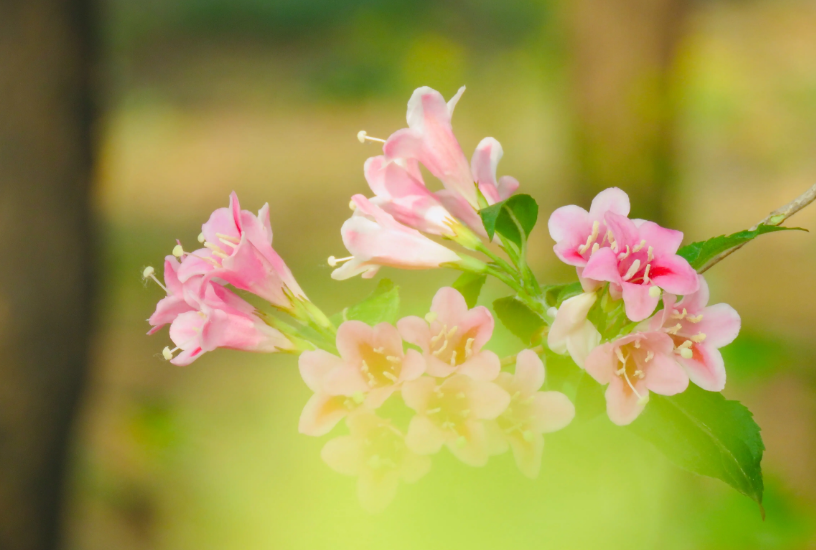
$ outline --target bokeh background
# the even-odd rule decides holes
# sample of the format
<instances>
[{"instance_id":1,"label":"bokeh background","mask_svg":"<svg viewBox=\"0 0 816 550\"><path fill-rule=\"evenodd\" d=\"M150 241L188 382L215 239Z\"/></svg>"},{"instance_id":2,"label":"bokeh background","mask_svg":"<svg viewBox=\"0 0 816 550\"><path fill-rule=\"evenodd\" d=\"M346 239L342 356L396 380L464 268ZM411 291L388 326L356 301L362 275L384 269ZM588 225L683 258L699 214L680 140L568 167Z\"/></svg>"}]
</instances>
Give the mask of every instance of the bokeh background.
<instances>
[{"instance_id":1,"label":"bokeh background","mask_svg":"<svg viewBox=\"0 0 816 550\"><path fill-rule=\"evenodd\" d=\"M108 0L98 3L96 159L92 201L98 245L96 316L90 371L71 435L65 503L61 516L64 548L71 550L167 550L535 548L606 549L816 549L816 241L811 233L774 234L759 239L708 272L714 300L731 303L744 317L741 337L724 351L729 379L725 395L743 401L755 414L765 441L766 521L754 503L720 482L678 470L645 442L599 418L547 437L542 476L533 482L518 474L510 455L494 458L484 469L467 468L443 451L420 483L403 487L386 512L371 517L356 503L355 480L330 471L318 454L325 441L297 434L297 419L309 395L292 358L217 351L182 369L161 360L167 332L147 338L145 321L163 292L139 278L145 265L159 266L178 239L192 248L202 222L236 190L247 210L269 202L276 245L313 301L330 314L371 292L374 281L332 281L326 257L345 255L339 233L351 194L368 192L361 166L380 149L355 140L358 129L383 138L404 125L405 105L414 87L430 85L449 97L464 83L468 88L456 110L453 125L468 156L482 136L495 136L505 147L498 173L514 175L541 206L530 261L543 282L566 282L573 274L553 256L545 220L554 208L572 201L584 204L601 188L617 184L633 196L635 216L649 216L684 231L688 242L749 227L814 184L816 168L816 4L806 0L342 0ZM425 313L435 289L454 280L456 273L382 270L402 287L402 314ZM521 343L499 328L492 348L512 354ZM816 230L816 206L794 217L792 224ZM499 284L488 284L481 303L509 294Z\"/></svg>"}]
</instances>

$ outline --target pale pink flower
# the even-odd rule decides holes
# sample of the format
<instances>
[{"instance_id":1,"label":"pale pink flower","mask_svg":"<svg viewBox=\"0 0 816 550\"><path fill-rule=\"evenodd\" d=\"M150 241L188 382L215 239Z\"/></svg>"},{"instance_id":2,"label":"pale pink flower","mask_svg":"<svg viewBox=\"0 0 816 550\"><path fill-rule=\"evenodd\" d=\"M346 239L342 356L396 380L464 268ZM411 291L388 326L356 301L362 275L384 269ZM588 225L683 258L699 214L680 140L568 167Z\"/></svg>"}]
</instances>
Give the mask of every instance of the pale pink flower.
<instances>
[{"instance_id":1,"label":"pale pink flower","mask_svg":"<svg viewBox=\"0 0 816 550\"><path fill-rule=\"evenodd\" d=\"M563 393L555 391L539 391L545 379L545 370L542 361L533 350L523 350L517 356L514 376L504 371L500 374L495 383L504 389L511 397L510 405L495 419L496 429L490 430L489 434L498 437L498 441L492 444L494 453L504 451L509 443L517 465L523 474L531 478L536 478L539 473L544 443L542 434L560 430L571 422L575 414L575 409L572 403Z\"/></svg>"},{"instance_id":2,"label":"pale pink flower","mask_svg":"<svg viewBox=\"0 0 816 550\"><path fill-rule=\"evenodd\" d=\"M491 137L486 137L478 144L471 160L471 168L474 179L488 203L492 205L508 198L518 189L520 182L511 176L503 176L497 180L497 166L503 155L503 148L497 140Z\"/></svg>"},{"instance_id":3,"label":"pale pink flower","mask_svg":"<svg viewBox=\"0 0 816 550\"><path fill-rule=\"evenodd\" d=\"M611 421L619 425L629 424L638 416L647 403L650 391L663 395L674 395L686 390L690 378L675 359L673 341L665 332L651 332L637 332L624 336L613 342L607 342L595 348L586 359L585 370L599 383L608 385L605 393L607 406L607 413Z\"/></svg>"},{"instance_id":4,"label":"pale pink flower","mask_svg":"<svg viewBox=\"0 0 816 550\"><path fill-rule=\"evenodd\" d=\"M332 278L342 280L361 274L365 278L373 277L382 265L404 269L426 269L437 268L446 263L454 263L460 260L459 256L449 249L431 240L416 230L399 223L390 215L361 195L356 195L351 199L355 207L354 215L343 224L341 231L344 244L352 256L338 260L330 257L330 266L342 261L348 262L332 272Z\"/></svg>"},{"instance_id":5,"label":"pale pink flower","mask_svg":"<svg viewBox=\"0 0 816 550\"><path fill-rule=\"evenodd\" d=\"M170 338L177 347L172 350L165 348L163 355L177 366L187 366L205 352L221 348L263 352L289 351L295 349L294 344L278 330L266 325L256 313L254 307L221 285L205 280L201 276L193 277L182 285L177 278L178 262L173 256L167 256L165 264L165 280L167 284L168 296L160 301L149 321L154 327L150 335L166 323L170 323ZM173 353L180 350L179 354L173 358Z\"/></svg>"},{"instance_id":6,"label":"pale pink flower","mask_svg":"<svg viewBox=\"0 0 816 550\"><path fill-rule=\"evenodd\" d=\"M443 377L456 373L465 374L475 379L493 381L500 371L500 360L496 354L482 348L491 338L494 326L494 319L489 310L483 306L468 309L465 299L455 288L445 287L437 292L433 299L430 312L425 319L414 316L406 317L398 321L397 325L402 336L406 341L421 348L425 357L428 375Z\"/></svg>"},{"instance_id":7,"label":"pale pink flower","mask_svg":"<svg viewBox=\"0 0 816 550\"><path fill-rule=\"evenodd\" d=\"M601 336L597 329L587 318L589 311L596 302L597 295L594 291L575 296L564 301L558 309L548 334L548 346L554 352L560 354L569 354L578 366L583 367L587 356L600 342Z\"/></svg>"},{"instance_id":8,"label":"pale pink flower","mask_svg":"<svg viewBox=\"0 0 816 550\"><path fill-rule=\"evenodd\" d=\"M707 391L720 391L725 387L726 373L722 356L718 349L732 342L739 333L741 322L739 314L728 304L719 304L708 306L709 292L708 286L703 276L699 274L699 291L685 296L679 301L675 295L667 293L663 295L664 309L642 324L646 329L666 332L674 342L676 358L686 370L692 382Z\"/></svg>"},{"instance_id":9,"label":"pale pink flower","mask_svg":"<svg viewBox=\"0 0 816 550\"><path fill-rule=\"evenodd\" d=\"M323 382L328 374L332 369L343 367L344 363L342 359L323 350L305 351L299 356L299 370L304 381L314 394L308 401L301 414L299 421L299 431L305 435L316 436L321 436L331 431L339 421L351 414L361 410L366 410L363 404L365 396L361 393L354 396L332 395L323 390Z\"/></svg>"},{"instance_id":10,"label":"pale pink flower","mask_svg":"<svg viewBox=\"0 0 816 550\"><path fill-rule=\"evenodd\" d=\"M325 352L304 352L301 364L306 361L314 371L314 364L321 363L325 373L322 377L321 390L329 395L354 397L357 402L364 401L366 406L375 410L396 390L406 381L413 380L422 375L425 369L425 361L420 353L412 349L404 353L402 338L395 327L387 323L381 323L372 327L360 321L353 320L344 322L337 330L336 343L340 358Z\"/></svg>"},{"instance_id":11,"label":"pale pink flower","mask_svg":"<svg viewBox=\"0 0 816 550\"><path fill-rule=\"evenodd\" d=\"M266 203L259 211L257 216L248 211L240 209L237 195L233 192L230 196L230 207L217 209L202 227L203 248L185 256L178 274L182 282L198 275L221 279L240 289L252 292L276 306L287 309L292 307L291 298L306 298L286 264L272 247L272 233L269 217L269 207Z\"/></svg>"},{"instance_id":12,"label":"pale pink flower","mask_svg":"<svg viewBox=\"0 0 816 550\"><path fill-rule=\"evenodd\" d=\"M579 269L585 266L592 253L600 248L610 246L605 218L607 211L623 216L628 216L630 208L629 196L619 188L609 188L599 193L593 200L589 212L576 205L563 206L554 211L548 221L549 232L552 239L556 241L554 252L562 261ZM585 291L593 288L585 287Z\"/></svg>"},{"instance_id":13,"label":"pale pink flower","mask_svg":"<svg viewBox=\"0 0 816 550\"><path fill-rule=\"evenodd\" d=\"M653 222L638 220L638 224L624 216L608 211L605 218L610 246L598 249L592 253L582 272L582 278L598 281L608 281L610 294L614 299L623 298L627 317L633 321L642 321L652 314L660 298L660 289L676 294L686 295L697 291L699 285L696 273L686 260L676 254L683 238L683 233L661 227Z\"/></svg>"},{"instance_id":14,"label":"pale pink flower","mask_svg":"<svg viewBox=\"0 0 816 550\"><path fill-rule=\"evenodd\" d=\"M424 476L432 466L430 458L412 452L406 445L404 435L389 422L367 411L347 418L350 435L338 437L327 442L321 452L321 457L333 469L341 474L358 477L357 488L359 500L364 509L371 513L381 512L395 497L399 481L414 483Z\"/></svg>"},{"instance_id":15,"label":"pale pink flower","mask_svg":"<svg viewBox=\"0 0 816 550\"><path fill-rule=\"evenodd\" d=\"M423 377L403 385L402 396L406 405L417 412L410 422L405 442L411 450L421 455L434 454L444 445L461 461L472 466L483 466L487 462L490 451L484 420L493 420L506 409L510 401L510 395L495 383L475 380L463 374L455 374L437 385L437 379L430 377Z\"/></svg>"}]
</instances>

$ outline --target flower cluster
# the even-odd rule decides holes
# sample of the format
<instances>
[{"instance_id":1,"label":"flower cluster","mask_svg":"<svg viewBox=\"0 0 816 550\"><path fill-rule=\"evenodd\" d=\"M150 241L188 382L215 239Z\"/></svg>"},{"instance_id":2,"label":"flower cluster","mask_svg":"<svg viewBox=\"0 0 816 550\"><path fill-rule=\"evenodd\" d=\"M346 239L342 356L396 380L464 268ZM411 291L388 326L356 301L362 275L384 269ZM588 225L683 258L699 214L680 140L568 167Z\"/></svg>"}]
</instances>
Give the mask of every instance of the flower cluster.
<instances>
[{"instance_id":1,"label":"flower cluster","mask_svg":"<svg viewBox=\"0 0 816 550\"><path fill-rule=\"evenodd\" d=\"M545 354L568 355L586 377L605 387L607 417L618 426L632 423L646 407L651 393L669 396L685 391L691 382L710 392L722 391L727 377L719 349L732 341L740 330L740 317L728 304L709 305L708 283L681 254L682 233L648 221L629 218L629 197L617 187L600 192L587 210L575 205L560 207L547 222L557 258L575 267L579 284L539 285L526 260L528 230L511 205L535 202L527 195L512 196L520 185L512 176L496 177L502 147L493 137L480 141L469 163L452 131L451 118L464 87L448 103L435 89L417 88L408 103L407 124L384 141L359 132L360 141L382 142L382 154L366 160L363 171L373 196L353 195L350 204L353 213L340 229L349 257L329 259L334 279L375 276L382 267L417 270L446 267L463 272L468 298L452 286L438 290L426 317L409 316L389 324L382 301L367 303L368 316L343 316L339 326L308 299L273 246L268 204L256 214L242 210L233 192L228 208L218 208L201 228L201 248L187 253L179 243L165 261L163 285L150 267L143 272L166 291L149 320L152 334L168 323L175 348L166 347L162 355L174 365L188 365L204 353L220 347L249 351L299 353L299 370L312 395L301 412L299 431L310 436L325 436L344 420L349 433L329 440L322 449L323 460L337 472L358 477L358 495L366 510L379 511L393 499L400 481L415 482L429 470L432 456L444 447L465 465L482 466L494 455L511 450L522 473L534 478L540 470L544 434L566 427L576 414L571 399L556 385L545 385ZM511 312L497 317L523 340L527 349L503 360L487 348L494 329L494 314L485 306L474 306L483 281L491 275L513 290ZM404 403L405 423L382 412L387 401ZM441 182L441 190L431 192L422 176L422 166ZM263 311L237 294L240 290L268 304L270 311ZM506 214L504 227L497 224L501 213Z\"/></svg>"},{"instance_id":2,"label":"flower cluster","mask_svg":"<svg viewBox=\"0 0 816 550\"><path fill-rule=\"evenodd\" d=\"M351 434L330 440L323 449L322 458L338 472L358 476L358 495L363 505L372 512L381 509L393 499L399 479L410 483L420 478L430 467L429 457L445 447L464 464L483 467L491 454L499 454L511 447L519 468L527 476L536 477L540 467L544 433L564 428L574 417L573 405L562 392L539 391L544 382L544 365L536 353L526 349L517 356L514 376L502 371L499 356L483 348L493 334L494 318L483 305L469 310L461 293L450 287L439 289L425 318L405 316L395 326L384 322L372 327L356 320L346 321L338 327L336 343L339 356L321 350L307 351L300 355L299 368L304 381L314 393L306 405L300 419L300 432L314 437L326 434L345 417ZM413 414L404 434L391 420L378 417L375 412L397 391Z\"/></svg>"}]
</instances>

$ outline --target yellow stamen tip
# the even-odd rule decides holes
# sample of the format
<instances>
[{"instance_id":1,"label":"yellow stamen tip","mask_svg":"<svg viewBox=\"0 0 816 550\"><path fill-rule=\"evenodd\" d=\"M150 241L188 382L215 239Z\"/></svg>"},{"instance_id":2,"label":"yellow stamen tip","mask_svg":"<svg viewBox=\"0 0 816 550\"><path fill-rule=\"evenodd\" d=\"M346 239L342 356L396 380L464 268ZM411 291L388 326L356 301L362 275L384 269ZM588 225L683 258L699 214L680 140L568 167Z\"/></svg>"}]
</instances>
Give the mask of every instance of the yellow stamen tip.
<instances>
[{"instance_id":1,"label":"yellow stamen tip","mask_svg":"<svg viewBox=\"0 0 816 550\"><path fill-rule=\"evenodd\" d=\"M651 288L650 286L649 293L650 297L655 298L656 298L660 297L662 292L660 288L656 286L652 286Z\"/></svg>"},{"instance_id":2,"label":"yellow stamen tip","mask_svg":"<svg viewBox=\"0 0 816 550\"><path fill-rule=\"evenodd\" d=\"M199 243L204 243L205 241L206 240L204 235L203 232L198 235L197 239Z\"/></svg>"},{"instance_id":3,"label":"yellow stamen tip","mask_svg":"<svg viewBox=\"0 0 816 550\"><path fill-rule=\"evenodd\" d=\"M162 351L162 354L165 360L170 360L174 357L169 347L166 346Z\"/></svg>"},{"instance_id":4,"label":"yellow stamen tip","mask_svg":"<svg viewBox=\"0 0 816 550\"><path fill-rule=\"evenodd\" d=\"M178 244L173 248L172 253L172 255L176 257L176 258L180 258L184 253L183 247L179 244Z\"/></svg>"},{"instance_id":5,"label":"yellow stamen tip","mask_svg":"<svg viewBox=\"0 0 816 550\"><path fill-rule=\"evenodd\" d=\"M367 132L364 130L362 130L357 133L357 138L360 143L365 143L367 135Z\"/></svg>"},{"instance_id":6,"label":"yellow stamen tip","mask_svg":"<svg viewBox=\"0 0 816 550\"><path fill-rule=\"evenodd\" d=\"M142 277L146 279L150 277L155 274L155 269L151 266L147 266L143 271Z\"/></svg>"},{"instance_id":7,"label":"yellow stamen tip","mask_svg":"<svg viewBox=\"0 0 816 550\"><path fill-rule=\"evenodd\" d=\"M688 348L684 348L680 350L680 356L686 359L691 359L693 356L693 351Z\"/></svg>"}]
</instances>

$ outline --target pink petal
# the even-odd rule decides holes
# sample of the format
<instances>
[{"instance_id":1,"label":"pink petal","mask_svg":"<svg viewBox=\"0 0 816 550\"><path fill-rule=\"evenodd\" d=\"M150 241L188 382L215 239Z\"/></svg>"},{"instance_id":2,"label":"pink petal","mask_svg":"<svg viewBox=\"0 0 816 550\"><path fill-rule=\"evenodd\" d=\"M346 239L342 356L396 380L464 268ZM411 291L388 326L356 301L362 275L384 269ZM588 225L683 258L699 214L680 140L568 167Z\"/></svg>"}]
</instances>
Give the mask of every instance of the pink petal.
<instances>
[{"instance_id":1,"label":"pink petal","mask_svg":"<svg viewBox=\"0 0 816 550\"><path fill-rule=\"evenodd\" d=\"M179 261L173 256L169 255L165 257L164 270L164 281L170 295L182 294L182 284L178 277L177 272L180 266Z\"/></svg>"},{"instance_id":2,"label":"pink petal","mask_svg":"<svg viewBox=\"0 0 816 550\"><path fill-rule=\"evenodd\" d=\"M407 406L417 412L424 412L427 408L429 398L431 394L436 386L436 382L433 378L427 377L420 377L418 379L404 383L402 387L402 394L403 400Z\"/></svg>"},{"instance_id":3,"label":"pink petal","mask_svg":"<svg viewBox=\"0 0 816 550\"><path fill-rule=\"evenodd\" d=\"M628 216L630 209L630 203L628 195L619 188L609 188L600 192L592 201L589 213L594 217L602 218L606 212L611 212L623 216Z\"/></svg>"},{"instance_id":4,"label":"pink petal","mask_svg":"<svg viewBox=\"0 0 816 550\"><path fill-rule=\"evenodd\" d=\"M707 305L709 301L709 287L704 277L698 274L698 280L699 286L697 292L685 295L679 305L680 308L686 308L690 315L696 315L701 312Z\"/></svg>"},{"instance_id":5,"label":"pink petal","mask_svg":"<svg viewBox=\"0 0 816 550\"><path fill-rule=\"evenodd\" d=\"M499 180L498 184L499 198L500 200L504 200L508 198L514 194L520 185L517 179L511 176L502 176Z\"/></svg>"},{"instance_id":6,"label":"pink petal","mask_svg":"<svg viewBox=\"0 0 816 550\"><path fill-rule=\"evenodd\" d=\"M632 392L618 376L614 376L608 386L605 393L608 416L612 422L618 425L627 425L634 421L644 408L647 403L641 402L637 395ZM648 390L645 387L637 389L643 397L648 398Z\"/></svg>"},{"instance_id":7,"label":"pink petal","mask_svg":"<svg viewBox=\"0 0 816 550\"><path fill-rule=\"evenodd\" d=\"M697 274L685 259L679 256L674 255L658 257L652 262L650 277L655 284L671 294L684 295L691 294L697 291L699 287L699 282Z\"/></svg>"},{"instance_id":8,"label":"pink petal","mask_svg":"<svg viewBox=\"0 0 816 550\"><path fill-rule=\"evenodd\" d=\"M362 442L355 437L347 436L341 436L328 441L321 450L321 457L328 466L337 472L344 475L355 476L360 474L364 461L364 452Z\"/></svg>"},{"instance_id":9,"label":"pink petal","mask_svg":"<svg viewBox=\"0 0 816 550\"><path fill-rule=\"evenodd\" d=\"M643 321L653 313L660 299L660 295L652 296L650 292L651 285L634 284L627 282L622 282L622 295L624 302L626 315L631 320L635 322Z\"/></svg>"},{"instance_id":10,"label":"pink petal","mask_svg":"<svg viewBox=\"0 0 816 550\"><path fill-rule=\"evenodd\" d=\"M587 321L580 329L576 331L566 340L567 350L573 360L579 367L583 368L589 353L599 345L601 340L601 335L591 322Z\"/></svg>"},{"instance_id":11,"label":"pink petal","mask_svg":"<svg viewBox=\"0 0 816 550\"><path fill-rule=\"evenodd\" d=\"M624 250L627 245L633 248L639 244L641 240L638 228L633 221L625 217L612 212L607 212L604 217L604 220L611 231L617 243L617 249L619 252Z\"/></svg>"},{"instance_id":12,"label":"pink petal","mask_svg":"<svg viewBox=\"0 0 816 550\"><path fill-rule=\"evenodd\" d=\"M575 205L568 205L556 209L551 215L548 222L548 227L551 238L558 243L565 242L572 246L576 246L585 242L587 236L591 234L592 223L586 210Z\"/></svg>"},{"instance_id":13,"label":"pink petal","mask_svg":"<svg viewBox=\"0 0 816 550\"><path fill-rule=\"evenodd\" d=\"M730 305L720 303L706 308L702 311L703 317L700 322L687 328L693 328L706 335L704 342L705 345L710 347L719 348L729 344L734 340L740 331L741 321L739 314Z\"/></svg>"},{"instance_id":14,"label":"pink petal","mask_svg":"<svg viewBox=\"0 0 816 550\"><path fill-rule=\"evenodd\" d=\"M429 341L431 337L430 332L430 328L425 320L416 316L410 316L400 319L397 323L397 327L403 339L408 342L419 347L427 352L430 347Z\"/></svg>"},{"instance_id":15,"label":"pink petal","mask_svg":"<svg viewBox=\"0 0 816 550\"><path fill-rule=\"evenodd\" d=\"M180 353L173 358L170 363L177 366L186 366L190 364L203 354L204 352L199 346L195 346L185 350Z\"/></svg>"},{"instance_id":16,"label":"pink petal","mask_svg":"<svg viewBox=\"0 0 816 550\"><path fill-rule=\"evenodd\" d=\"M674 255L682 243L683 237L683 232L662 227L655 223L650 221L644 221L638 228L641 238L646 240L647 244L652 247L656 256L669 255Z\"/></svg>"},{"instance_id":17,"label":"pink petal","mask_svg":"<svg viewBox=\"0 0 816 550\"><path fill-rule=\"evenodd\" d=\"M344 361L355 364L359 364L362 359L359 348L361 344L367 344L371 345L373 342L373 328L361 321L355 320L350 320L342 323L337 330L336 341L336 345L339 352Z\"/></svg>"},{"instance_id":18,"label":"pink petal","mask_svg":"<svg viewBox=\"0 0 816 550\"><path fill-rule=\"evenodd\" d=\"M371 389L363 377L357 365L344 364L344 365L329 371L323 379L322 390L332 395L339 395L352 396L357 392L366 393Z\"/></svg>"},{"instance_id":19,"label":"pink petal","mask_svg":"<svg viewBox=\"0 0 816 550\"><path fill-rule=\"evenodd\" d=\"M426 354L426 373L431 376L441 378L445 378L457 371L457 367L449 365L449 364L430 354Z\"/></svg>"},{"instance_id":20,"label":"pink petal","mask_svg":"<svg viewBox=\"0 0 816 550\"><path fill-rule=\"evenodd\" d=\"M539 473L543 454L544 440L540 434L534 434L530 442L520 437L514 437L510 438L510 445L512 449L515 461L520 471L527 477L531 479L536 479Z\"/></svg>"},{"instance_id":21,"label":"pink petal","mask_svg":"<svg viewBox=\"0 0 816 550\"><path fill-rule=\"evenodd\" d=\"M534 351L528 349L522 351L517 355L514 378L515 382L527 392L535 392L543 385L545 377L545 371L543 362L540 358Z\"/></svg>"},{"instance_id":22,"label":"pink petal","mask_svg":"<svg viewBox=\"0 0 816 550\"><path fill-rule=\"evenodd\" d=\"M461 293L451 287L442 287L434 296L430 310L438 315L437 319L438 323L446 325L450 328L459 324L461 320L468 312L468 308L465 300Z\"/></svg>"},{"instance_id":23,"label":"pink petal","mask_svg":"<svg viewBox=\"0 0 816 550\"><path fill-rule=\"evenodd\" d=\"M423 455L435 454L440 450L446 438L444 432L425 416L420 415L416 415L410 421L407 433L405 437L405 442L408 448L415 453Z\"/></svg>"},{"instance_id":24,"label":"pink petal","mask_svg":"<svg viewBox=\"0 0 816 550\"><path fill-rule=\"evenodd\" d=\"M499 386L491 382L477 381L473 381L468 392L470 400L470 408L473 415L477 418L490 420L494 419L506 410L510 402L510 395L503 389Z\"/></svg>"},{"instance_id":25,"label":"pink petal","mask_svg":"<svg viewBox=\"0 0 816 550\"><path fill-rule=\"evenodd\" d=\"M195 310L179 296L175 296L171 295L164 298L159 301L154 312L147 321L154 327L159 328L168 323L172 323L178 315Z\"/></svg>"},{"instance_id":26,"label":"pink petal","mask_svg":"<svg viewBox=\"0 0 816 550\"><path fill-rule=\"evenodd\" d=\"M323 350L316 350L312 351L305 351L299 357L298 362L300 374L306 384L312 391L317 392L321 390L323 380L328 373L335 368L342 367L344 363L338 357Z\"/></svg>"},{"instance_id":27,"label":"pink petal","mask_svg":"<svg viewBox=\"0 0 816 550\"><path fill-rule=\"evenodd\" d=\"M357 483L357 491L359 500L362 507L369 513L374 514L382 512L395 498L397 491L399 479L397 473L392 471L384 472L365 469L361 473Z\"/></svg>"},{"instance_id":28,"label":"pink petal","mask_svg":"<svg viewBox=\"0 0 816 550\"><path fill-rule=\"evenodd\" d=\"M713 346L703 345L692 345L693 355L691 359L677 358L686 371L691 381L702 389L709 391L723 391L726 381L726 372L723 359L720 351Z\"/></svg>"},{"instance_id":29,"label":"pink petal","mask_svg":"<svg viewBox=\"0 0 816 550\"><path fill-rule=\"evenodd\" d=\"M457 372L466 375L475 380L488 381L494 380L498 375L501 369L501 362L498 356L491 351L483 350L473 355L456 369Z\"/></svg>"},{"instance_id":30,"label":"pink petal","mask_svg":"<svg viewBox=\"0 0 816 550\"><path fill-rule=\"evenodd\" d=\"M342 405L343 398L341 398L322 393L315 393L308 401L304 407L299 420L299 432L311 436L321 436L330 432L338 422L348 414L348 410Z\"/></svg>"},{"instance_id":31,"label":"pink petal","mask_svg":"<svg viewBox=\"0 0 816 550\"><path fill-rule=\"evenodd\" d=\"M405 357L402 362L399 379L402 381L409 381L417 379L425 372L425 359L421 353L413 349L409 349L406 353Z\"/></svg>"},{"instance_id":32,"label":"pink petal","mask_svg":"<svg viewBox=\"0 0 816 550\"><path fill-rule=\"evenodd\" d=\"M588 356L585 363L585 370L598 382L602 384L608 384L612 380L615 369L616 361L614 354L614 348L612 343L605 343L595 348Z\"/></svg>"},{"instance_id":33,"label":"pink petal","mask_svg":"<svg viewBox=\"0 0 816 550\"><path fill-rule=\"evenodd\" d=\"M394 385L390 385L373 389L366 394L364 404L367 409L375 410L382 406L385 402L398 388Z\"/></svg>"},{"instance_id":34,"label":"pink petal","mask_svg":"<svg viewBox=\"0 0 816 550\"><path fill-rule=\"evenodd\" d=\"M461 436L465 438L464 443L458 438L446 441L446 445L451 453L458 459L467 465L475 467L479 467L484 466L487 462L489 457L487 441L484 424L480 422L469 422L466 425Z\"/></svg>"},{"instance_id":35,"label":"pink petal","mask_svg":"<svg viewBox=\"0 0 816 550\"><path fill-rule=\"evenodd\" d=\"M483 139L477 146L471 160L471 171L476 182L490 204L494 204L501 200L499 195L496 177L497 165L503 155L503 150L499 142L491 137Z\"/></svg>"},{"instance_id":36,"label":"pink petal","mask_svg":"<svg viewBox=\"0 0 816 550\"><path fill-rule=\"evenodd\" d=\"M563 393L555 391L548 391L546 392L536 392L533 397L532 405L531 406L533 413L530 426L532 431L536 433L546 433L556 431L561 429L568 425L573 419L575 415L575 408L572 402Z\"/></svg>"},{"instance_id":37,"label":"pink petal","mask_svg":"<svg viewBox=\"0 0 816 550\"><path fill-rule=\"evenodd\" d=\"M618 267L618 260L616 254L609 248L602 248L591 255L582 272L582 277L598 281L605 281L620 284L621 278Z\"/></svg>"},{"instance_id":38,"label":"pink petal","mask_svg":"<svg viewBox=\"0 0 816 550\"><path fill-rule=\"evenodd\" d=\"M676 360L668 355L659 354L655 354L654 358L646 365L646 376L644 382L647 388L655 393L668 396L683 392L688 387L689 377Z\"/></svg>"}]
</instances>

